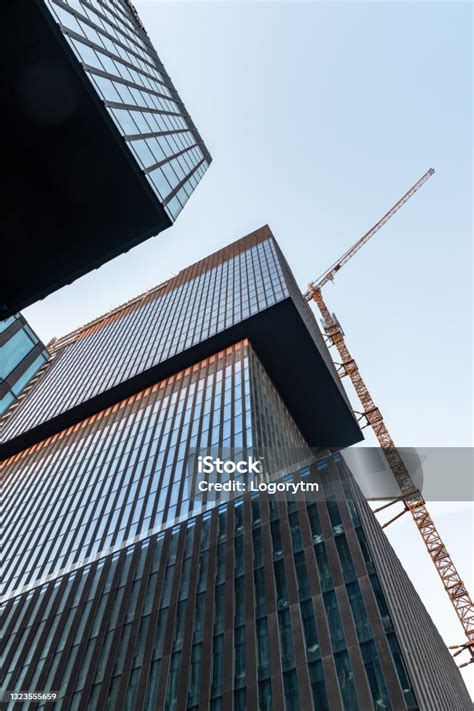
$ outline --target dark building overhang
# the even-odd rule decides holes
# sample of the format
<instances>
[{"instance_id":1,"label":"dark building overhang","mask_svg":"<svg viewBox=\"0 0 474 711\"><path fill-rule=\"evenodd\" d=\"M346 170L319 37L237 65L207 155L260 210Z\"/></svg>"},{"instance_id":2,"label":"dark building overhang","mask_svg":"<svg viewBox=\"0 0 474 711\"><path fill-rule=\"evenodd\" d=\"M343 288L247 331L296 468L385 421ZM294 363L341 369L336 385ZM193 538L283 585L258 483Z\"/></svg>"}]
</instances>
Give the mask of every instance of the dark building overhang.
<instances>
[{"instance_id":1,"label":"dark building overhang","mask_svg":"<svg viewBox=\"0 0 474 711\"><path fill-rule=\"evenodd\" d=\"M0 53L2 68L0 82L2 101L0 124L3 138L2 163L3 169L1 235L3 268L0 283L0 319L7 317L170 226L171 221L146 179L60 30L40 0L4 0L0 11L4 29Z\"/></svg>"},{"instance_id":2,"label":"dark building overhang","mask_svg":"<svg viewBox=\"0 0 474 711\"><path fill-rule=\"evenodd\" d=\"M247 337L309 445L313 447L338 449L347 447L364 439L351 409L302 319L292 298L288 298L271 307L141 373L33 428L0 445L0 459L6 458L155 383Z\"/></svg>"}]
</instances>

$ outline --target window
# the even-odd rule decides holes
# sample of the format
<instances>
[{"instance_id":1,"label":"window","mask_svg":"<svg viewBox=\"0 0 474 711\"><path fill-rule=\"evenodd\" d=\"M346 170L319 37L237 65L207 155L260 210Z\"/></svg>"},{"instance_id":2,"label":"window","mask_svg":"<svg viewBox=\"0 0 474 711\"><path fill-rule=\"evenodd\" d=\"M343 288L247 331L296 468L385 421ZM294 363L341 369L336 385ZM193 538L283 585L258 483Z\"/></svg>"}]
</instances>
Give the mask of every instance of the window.
<instances>
[{"instance_id":1,"label":"window","mask_svg":"<svg viewBox=\"0 0 474 711\"><path fill-rule=\"evenodd\" d=\"M212 666L213 664L212 674L211 697L219 696L222 692L223 674L223 653L224 637L223 634L214 637L214 641L212 653Z\"/></svg>"},{"instance_id":2,"label":"window","mask_svg":"<svg viewBox=\"0 0 474 711\"><path fill-rule=\"evenodd\" d=\"M254 571L255 594L256 614L256 618L260 617L265 614L266 610L265 583L265 577L264 568L262 567Z\"/></svg>"},{"instance_id":3,"label":"window","mask_svg":"<svg viewBox=\"0 0 474 711\"><path fill-rule=\"evenodd\" d=\"M155 158L150 149L146 140L144 138L139 140L132 141L128 144L135 152L143 166L144 167L148 167L152 165L156 162Z\"/></svg>"},{"instance_id":4,"label":"window","mask_svg":"<svg viewBox=\"0 0 474 711\"><path fill-rule=\"evenodd\" d=\"M163 172L161 168L157 168L147 175L149 179L153 184L161 198L165 198L169 194L171 187Z\"/></svg>"},{"instance_id":5,"label":"window","mask_svg":"<svg viewBox=\"0 0 474 711\"><path fill-rule=\"evenodd\" d=\"M314 706L317 711L329 711L329 706L326 689L323 669L321 660L320 661L310 663L308 667L310 680L312 691Z\"/></svg>"},{"instance_id":6,"label":"window","mask_svg":"<svg viewBox=\"0 0 474 711\"><path fill-rule=\"evenodd\" d=\"M0 322L0 332L2 332L8 328L16 319L15 315L1 321Z\"/></svg>"},{"instance_id":7,"label":"window","mask_svg":"<svg viewBox=\"0 0 474 711\"><path fill-rule=\"evenodd\" d=\"M374 704L376 709L391 709L380 663L374 641L370 641L361 645L361 650L364 663L368 678Z\"/></svg>"},{"instance_id":8,"label":"window","mask_svg":"<svg viewBox=\"0 0 474 711\"><path fill-rule=\"evenodd\" d=\"M214 623L214 634L218 634L224 632L224 604L225 584L221 584L216 587L215 592L215 600Z\"/></svg>"},{"instance_id":9,"label":"window","mask_svg":"<svg viewBox=\"0 0 474 711\"><path fill-rule=\"evenodd\" d=\"M360 546L365 563L369 574L375 573L375 570L371 554L362 527L356 527L356 534L359 541Z\"/></svg>"},{"instance_id":10,"label":"window","mask_svg":"<svg viewBox=\"0 0 474 711\"><path fill-rule=\"evenodd\" d=\"M245 645L246 641L245 634L245 626L243 625L234 629L234 661L235 683L235 688L239 688L245 686L246 672L246 654Z\"/></svg>"},{"instance_id":11,"label":"window","mask_svg":"<svg viewBox=\"0 0 474 711\"><path fill-rule=\"evenodd\" d=\"M414 710L418 709L418 705L416 701L401 653L398 642L394 633L387 634L387 638L394 661L397 673L404 696L406 705L409 710Z\"/></svg>"},{"instance_id":12,"label":"window","mask_svg":"<svg viewBox=\"0 0 474 711\"><path fill-rule=\"evenodd\" d=\"M334 658L339 685L345 711L358 711L359 707L358 703L357 703L352 671L348 654L345 650L334 655Z\"/></svg>"},{"instance_id":13,"label":"window","mask_svg":"<svg viewBox=\"0 0 474 711\"><path fill-rule=\"evenodd\" d=\"M342 623L339 612L336 595L334 591L324 593L323 597L329 629L332 648L335 653L347 645L345 645L344 633Z\"/></svg>"},{"instance_id":14,"label":"window","mask_svg":"<svg viewBox=\"0 0 474 711\"><path fill-rule=\"evenodd\" d=\"M280 611L278 614L278 619L280 635L280 644L282 668L284 671L295 666L295 661L293 643L290 612L288 608Z\"/></svg>"},{"instance_id":15,"label":"window","mask_svg":"<svg viewBox=\"0 0 474 711\"><path fill-rule=\"evenodd\" d=\"M326 550L324 543L322 542L315 545L314 547L320 579L320 583L322 591L327 591L333 587L333 583Z\"/></svg>"},{"instance_id":16,"label":"window","mask_svg":"<svg viewBox=\"0 0 474 711\"><path fill-rule=\"evenodd\" d=\"M258 686L259 711L272 711L273 708L272 705L271 680L267 680L266 681L260 682Z\"/></svg>"},{"instance_id":17,"label":"window","mask_svg":"<svg viewBox=\"0 0 474 711\"><path fill-rule=\"evenodd\" d=\"M305 639L306 647L306 653L308 661L318 659L320 655L320 651L314 615L313 605L311 599L301 603L301 613Z\"/></svg>"},{"instance_id":18,"label":"window","mask_svg":"<svg viewBox=\"0 0 474 711\"><path fill-rule=\"evenodd\" d=\"M305 560L305 556L304 551L301 551L294 556L296 573L297 577L298 591L300 601L304 600L311 596L311 593Z\"/></svg>"},{"instance_id":19,"label":"window","mask_svg":"<svg viewBox=\"0 0 474 711\"><path fill-rule=\"evenodd\" d=\"M11 392L8 392L4 397L0 399L0 417L7 409L15 400L16 399Z\"/></svg>"},{"instance_id":20,"label":"window","mask_svg":"<svg viewBox=\"0 0 474 711\"><path fill-rule=\"evenodd\" d=\"M94 67L101 68L99 60L97 55L95 51L89 46L80 42L76 39L68 38L70 43L74 48L84 64ZM112 73L116 74L116 70Z\"/></svg>"},{"instance_id":21,"label":"window","mask_svg":"<svg viewBox=\"0 0 474 711\"><path fill-rule=\"evenodd\" d=\"M32 349L34 345L34 343L24 330L22 329L15 333L12 337L7 340L1 348L0 367L0 377L4 379L8 376Z\"/></svg>"},{"instance_id":22,"label":"window","mask_svg":"<svg viewBox=\"0 0 474 711\"><path fill-rule=\"evenodd\" d=\"M343 532L343 525L337 501L327 501L326 503L330 518L333 532L336 535Z\"/></svg>"},{"instance_id":23,"label":"window","mask_svg":"<svg viewBox=\"0 0 474 711\"><path fill-rule=\"evenodd\" d=\"M301 533L301 529L299 524L299 520L297 511L293 511L289 516L289 521L291 533L292 540L293 552L296 553L303 549L303 545Z\"/></svg>"},{"instance_id":24,"label":"window","mask_svg":"<svg viewBox=\"0 0 474 711\"><path fill-rule=\"evenodd\" d=\"M372 637L372 632L360 588L359 583L355 581L346 586L358 638L360 642L364 642Z\"/></svg>"},{"instance_id":25,"label":"window","mask_svg":"<svg viewBox=\"0 0 474 711\"><path fill-rule=\"evenodd\" d=\"M264 617L256 621L257 653L258 651L258 676L259 680L264 679L270 676L269 642L268 635L267 618Z\"/></svg>"},{"instance_id":26,"label":"window","mask_svg":"<svg viewBox=\"0 0 474 711\"><path fill-rule=\"evenodd\" d=\"M170 709L176 709L176 704L181 667L180 669L182 652L176 652L171 657L170 669L169 670L166 698L166 703L165 708Z\"/></svg>"},{"instance_id":27,"label":"window","mask_svg":"<svg viewBox=\"0 0 474 711\"><path fill-rule=\"evenodd\" d=\"M340 534L335 537L335 542L340 562L343 575L345 582L349 582L357 578L355 571L351 555L345 534Z\"/></svg>"},{"instance_id":28,"label":"window","mask_svg":"<svg viewBox=\"0 0 474 711\"><path fill-rule=\"evenodd\" d=\"M292 670L284 673L283 678L284 685L285 705L286 711L301 711L299 699L296 670Z\"/></svg>"},{"instance_id":29,"label":"window","mask_svg":"<svg viewBox=\"0 0 474 711\"><path fill-rule=\"evenodd\" d=\"M199 703L200 693L200 674L202 658L202 644L196 644L192 646L191 659L191 665L188 696L188 707Z\"/></svg>"},{"instance_id":30,"label":"window","mask_svg":"<svg viewBox=\"0 0 474 711\"><path fill-rule=\"evenodd\" d=\"M382 621L383 626L385 631L388 632L393 630L393 628L388 609L386 603L384 595L377 575L374 574L369 576L370 581Z\"/></svg>"},{"instance_id":31,"label":"window","mask_svg":"<svg viewBox=\"0 0 474 711\"><path fill-rule=\"evenodd\" d=\"M47 360L47 356L41 353L11 387L12 391L17 397L19 395L29 382L32 378Z\"/></svg>"},{"instance_id":32,"label":"window","mask_svg":"<svg viewBox=\"0 0 474 711\"><path fill-rule=\"evenodd\" d=\"M278 608L282 608L288 606L288 597L287 590L286 579L283 560L279 560L274 563L274 568L276 584L277 602Z\"/></svg>"}]
</instances>

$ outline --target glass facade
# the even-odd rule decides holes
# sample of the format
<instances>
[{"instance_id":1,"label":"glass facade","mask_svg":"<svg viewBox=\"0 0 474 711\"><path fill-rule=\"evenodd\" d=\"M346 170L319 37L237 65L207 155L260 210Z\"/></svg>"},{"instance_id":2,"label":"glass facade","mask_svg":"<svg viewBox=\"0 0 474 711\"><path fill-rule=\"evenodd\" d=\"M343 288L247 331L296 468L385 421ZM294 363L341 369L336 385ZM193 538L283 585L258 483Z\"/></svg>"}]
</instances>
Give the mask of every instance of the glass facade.
<instances>
[{"instance_id":1,"label":"glass facade","mask_svg":"<svg viewBox=\"0 0 474 711\"><path fill-rule=\"evenodd\" d=\"M261 404L256 408L256 379L269 396L269 409L279 410L280 425L297 440L297 430L264 373L247 344L241 343L156 387L80 426L8 463L5 481L7 548L20 546L19 557L7 552L4 602L6 674L2 689L47 688L59 693L54 708L147 709L223 708L229 698L240 709L366 709L368 698L376 709L418 708L380 586L369 581L377 578L356 507L345 502L276 501L269 495L239 497L196 513L187 495L186 477L180 468L182 433L224 445L226 400L231 404L229 445L246 447L267 417ZM319 471L337 468L342 479L349 477L339 455L318 462ZM28 498L29 506L21 520L11 514ZM314 477L314 469L300 471L301 479ZM18 594L17 588L28 580L30 589ZM121 447L127 456L113 456Z\"/></svg>"},{"instance_id":2,"label":"glass facade","mask_svg":"<svg viewBox=\"0 0 474 711\"><path fill-rule=\"evenodd\" d=\"M222 451L231 447L243 453L256 446L301 447L304 441L250 346L242 342L183 371L71 428L41 445L14 457L3 477L3 510L6 533L3 540L2 563L3 567L2 584L4 593L36 583L40 579L84 562L139 535L146 535L207 507L206 497L197 496L193 479L195 472L188 462L190 450L207 448ZM261 407L263 389L266 397L265 408Z\"/></svg>"},{"instance_id":3,"label":"glass facade","mask_svg":"<svg viewBox=\"0 0 474 711\"><path fill-rule=\"evenodd\" d=\"M0 416L4 414L11 405L15 403L20 395L33 377L48 360L49 354L29 325L21 315L16 315L0 322Z\"/></svg>"},{"instance_id":4,"label":"glass facade","mask_svg":"<svg viewBox=\"0 0 474 711\"><path fill-rule=\"evenodd\" d=\"M280 263L274 239L268 237L256 244L242 245L240 252L228 255L227 250L222 250L215 259L208 259L186 270L144 298L89 327L85 327L70 338L65 337L63 348L60 341L53 346L58 355L30 395L26 404L17 411L5 428L1 439L9 439L165 361L287 298L289 293Z\"/></svg>"},{"instance_id":5,"label":"glass facade","mask_svg":"<svg viewBox=\"0 0 474 711\"><path fill-rule=\"evenodd\" d=\"M171 220L174 221L210 165L211 158L188 113L159 58L131 3L124 0L67 0L44 0L46 6L60 26L62 33L76 55L91 83L117 127L127 146Z\"/></svg>"}]
</instances>

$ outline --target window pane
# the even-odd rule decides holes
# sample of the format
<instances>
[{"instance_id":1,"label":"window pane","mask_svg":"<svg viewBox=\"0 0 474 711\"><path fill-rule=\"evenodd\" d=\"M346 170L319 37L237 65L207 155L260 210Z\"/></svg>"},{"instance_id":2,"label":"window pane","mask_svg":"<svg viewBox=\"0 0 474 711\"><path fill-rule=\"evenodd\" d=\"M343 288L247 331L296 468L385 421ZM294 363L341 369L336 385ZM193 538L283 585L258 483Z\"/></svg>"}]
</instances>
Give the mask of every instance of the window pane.
<instances>
[{"instance_id":1,"label":"window pane","mask_svg":"<svg viewBox=\"0 0 474 711\"><path fill-rule=\"evenodd\" d=\"M27 334L24 330L18 330L0 349L0 377L5 379L29 352L33 348L34 344Z\"/></svg>"}]
</instances>

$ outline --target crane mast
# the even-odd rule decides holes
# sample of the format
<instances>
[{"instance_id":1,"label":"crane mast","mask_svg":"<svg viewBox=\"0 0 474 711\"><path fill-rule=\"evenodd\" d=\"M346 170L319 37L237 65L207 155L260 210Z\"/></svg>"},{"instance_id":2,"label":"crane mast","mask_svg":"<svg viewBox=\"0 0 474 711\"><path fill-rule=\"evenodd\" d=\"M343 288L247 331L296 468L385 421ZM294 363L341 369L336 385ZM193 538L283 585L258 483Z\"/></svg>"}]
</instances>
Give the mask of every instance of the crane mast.
<instances>
[{"instance_id":1,"label":"crane mast","mask_svg":"<svg viewBox=\"0 0 474 711\"><path fill-rule=\"evenodd\" d=\"M474 606L469 594L430 515L421 492L417 489L396 448L380 410L376 405L362 376L359 369L346 344L343 331L337 319L329 310L322 296L321 289L328 281L332 281L338 270L352 258L433 174L434 170L430 169L388 212L329 269L318 279L309 285L304 297L315 302L322 316L324 328L329 345L337 349L341 362L337 364L339 376L350 378L363 410L357 414L360 420L365 421L365 426L371 426L387 460L400 489L401 494L398 500L404 503L403 511L390 520L386 525L398 518L406 511L410 512L463 628L467 642L459 647L459 651L468 648L471 653L471 662L474 661Z\"/></svg>"}]
</instances>

